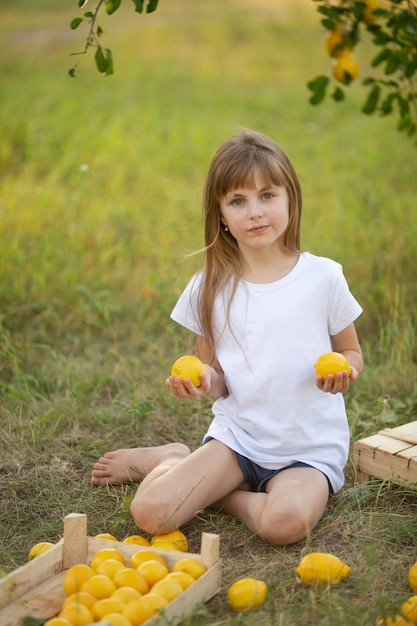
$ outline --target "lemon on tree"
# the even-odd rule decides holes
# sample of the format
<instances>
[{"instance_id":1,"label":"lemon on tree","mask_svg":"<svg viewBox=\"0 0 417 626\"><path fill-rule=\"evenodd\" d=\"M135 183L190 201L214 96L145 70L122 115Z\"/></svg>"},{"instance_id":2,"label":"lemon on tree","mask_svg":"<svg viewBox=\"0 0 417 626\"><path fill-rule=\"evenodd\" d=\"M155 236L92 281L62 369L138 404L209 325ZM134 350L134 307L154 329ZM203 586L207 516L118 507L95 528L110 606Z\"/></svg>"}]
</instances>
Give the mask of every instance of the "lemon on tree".
<instances>
[{"instance_id":1,"label":"lemon on tree","mask_svg":"<svg viewBox=\"0 0 417 626\"><path fill-rule=\"evenodd\" d=\"M339 82L345 85L356 79L359 73L359 67L357 62L351 54L349 50L343 50L341 55L333 59L332 72L334 78Z\"/></svg>"},{"instance_id":2,"label":"lemon on tree","mask_svg":"<svg viewBox=\"0 0 417 626\"><path fill-rule=\"evenodd\" d=\"M334 30L327 31L326 36L326 46L328 53L331 57L336 58L340 57L345 50L351 50L351 46L348 40L344 27L339 23Z\"/></svg>"},{"instance_id":3,"label":"lemon on tree","mask_svg":"<svg viewBox=\"0 0 417 626\"><path fill-rule=\"evenodd\" d=\"M345 579L349 574L352 569L340 559L334 555L328 553L314 552L303 557L296 569L298 576L307 584L311 586L316 585L328 585L333 583L337 583Z\"/></svg>"},{"instance_id":4,"label":"lemon on tree","mask_svg":"<svg viewBox=\"0 0 417 626\"><path fill-rule=\"evenodd\" d=\"M201 384L199 375L204 373L205 370L204 365L199 358L191 355L185 355L176 360L171 369L171 375L182 379L189 378L193 384L198 388Z\"/></svg>"},{"instance_id":5,"label":"lemon on tree","mask_svg":"<svg viewBox=\"0 0 417 626\"><path fill-rule=\"evenodd\" d=\"M347 371L350 376L351 372L351 368L348 361L341 353L335 352L328 352L319 356L314 365L317 377L318 375L325 379L329 375L334 375L339 372Z\"/></svg>"},{"instance_id":6,"label":"lemon on tree","mask_svg":"<svg viewBox=\"0 0 417 626\"><path fill-rule=\"evenodd\" d=\"M236 580L228 589L228 603L235 612L248 612L259 608L265 600L267 591L267 586L264 581L249 577Z\"/></svg>"},{"instance_id":7,"label":"lemon on tree","mask_svg":"<svg viewBox=\"0 0 417 626\"><path fill-rule=\"evenodd\" d=\"M368 25L374 23L378 19L378 15L374 13L374 11L381 8L381 4L380 4L379 0L362 0L366 5L364 10L362 19L364 23Z\"/></svg>"},{"instance_id":8,"label":"lemon on tree","mask_svg":"<svg viewBox=\"0 0 417 626\"><path fill-rule=\"evenodd\" d=\"M31 547L28 553L28 561L29 561L35 558L40 555L55 545L51 542L43 541L45 542L40 542Z\"/></svg>"}]
</instances>

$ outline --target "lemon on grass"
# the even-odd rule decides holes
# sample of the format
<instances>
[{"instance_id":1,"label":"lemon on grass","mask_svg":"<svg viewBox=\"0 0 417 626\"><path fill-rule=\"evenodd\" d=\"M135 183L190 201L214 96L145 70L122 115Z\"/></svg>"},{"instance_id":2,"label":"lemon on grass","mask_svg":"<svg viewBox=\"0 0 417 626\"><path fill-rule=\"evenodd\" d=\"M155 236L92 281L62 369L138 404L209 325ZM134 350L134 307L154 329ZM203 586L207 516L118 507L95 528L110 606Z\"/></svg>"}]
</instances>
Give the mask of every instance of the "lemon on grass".
<instances>
[{"instance_id":1,"label":"lemon on grass","mask_svg":"<svg viewBox=\"0 0 417 626\"><path fill-rule=\"evenodd\" d=\"M411 588L414 592L417 592L417 560L410 568L408 574L408 581Z\"/></svg>"},{"instance_id":2,"label":"lemon on grass","mask_svg":"<svg viewBox=\"0 0 417 626\"><path fill-rule=\"evenodd\" d=\"M113 580L116 587L131 587L140 592L138 593L144 594L149 591L149 585L147 581L142 574L139 573L135 568L126 567L116 572Z\"/></svg>"},{"instance_id":3,"label":"lemon on grass","mask_svg":"<svg viewBox=\"0 0 417 626\"><path fill-rule=\"evenodd\" d=\"M31 547L28 553L28 561L32 560L33 559L40 555L55 545L51 542L43 541L45 542L40 542L36 544Z\"/></svg>"},{"instance_id":4,"label":"lemon on grass","mask_svg":"<svg viewBox=\"0 0 417 626\"><path fill-rule=\"evenodd\" d=\"M66 619L74 626L84 626L88 624L91 624L94 620L91 610L84 605L80 604L70 604L63 609L59 614L58 617L62 617Z\"/></svg>"},{"instance_id":5,"label":"lemon on grass","mask_svg":"<svg viewBox=\"0 0 417 626\"><path fill-rule=\"evenodd\" d=\"M396 616L392 618L388 617L378 620L377 625L378 626L411 626L412 622L409 621L403 617L399 615Z\"/></svg>"},{"instance_id":6,"label":"lemon on grass","mask_svg":"<svg viewBox=\"0 0 417 626\"><path fill-rule=\"evenodd\" d=\"M95 534L95 538L103 539L112 541L117 542L118 542L118 539L113 535L109 533L100 533L96 535Z\"/></svg>"},{"instance_id":7,"label":"lemon on grass","mask_svg":"<svg viewBox=\"0 0 417 626\"><path fill-rule=\"evenodd\" d=\"M109 613L122 613L125 607L124 603L116 598L111 597L99 600L94 604L91 610L94 617L96 621L100 621Z\"/></svg>"},{"instance_id":8,"label":"lemon on grass","mask_svg":"<svg viewBox=\"0 0 417 626\"><path fill-rule=\"evenodd\" d=\"M345 579L349 575L351 568L334 555L328 553L316 552L305 555L296 569L298 576L307 584L311 586L316 585L328 585L333 583L337 583Z\"/></svg>"},{"instance_id":9,"label":"lemon on grass","mask_svg":"<svg viewBox=\"0 0 417 626\"><path fill-rule=\"evenodd\" d=\"M172 571L167 574L166 578L174 580L178 582L185 591L188 587L195 582L195 579L189 574L184 571Z\"/></svg>"},{"instance_id":10,"label":"lemon on grass","mask_svg":"<svg viewBox=\"0 0 417 626\"><path fill-rule=\"evenodd\" d=\"M188 552L188 541L186 536L180 530L176 530L171 532L157 535L153 536L151 543L152 547L159 549L165 549L176 550L184 552Z\"/></svg>"},{"instance_id":11,"label":"lemon on grass","mask_svg":"<svg viewBox=\"0 0 417 626\"><path fill-rule=\"evenodd\" d=\"M116 573L121 569L125 568L125 565L121 561L114 559L108 559L101 562L97 567L95 571L96 574L102 574L109 577L113 579Z\"/></svg>"},{"instance_id":12,"label":"lemon on grass","mask_svg":"<svg viewBox=\"0 0 417 626\"><path fill-rule=\"evenodd\" d=\"M161 595L169 602L170 602L182 593L183 589L180 584L176 581L168 578L164 578L153 585L151 591L156 594Z\"/></svg>"},{"instance_id":13,"label":"lemon on grass","mask_svg":"<svg viewBox=\"0 0 417 626\"><path fill-rule=\"evenodd\" d=\"M173 565L172 570L174 572L185 572L191 576L196 580L206 572L206 568L201 562L194 558L190 557L186 557L179 560Z\"/></svg>"},{"instance_id":14,"label":"lemon on grass","mask_svg":"<svg viewBox=\"0 0 417 626\"><path fill-rule=\"evenodd\" d=\"M89 593L99 599L110 597L116 589L116 585L111 578L101 574L95 574L92 576L83 583L81 590Z\"/></svg>"},{"instance_id":15,"label":"lemon on grass","mask_svg":"<svg viewBox=\"0 0 417 626\"><path fill-rule=\"evenodd\" d=\"M79 591L75 593L68 596L63 602L62 609L71 604L82 604L86 606L91 610L92 606L97 602L97 598L91 594L86 592Z\"/></svg>"},{"instance_id":16,"label":"lemon on grass","mask_svg":"<svg viewBox=\"0 0 417 626\"><path fill-rule=\"evenodd\" d=\"M348 361L341 353L335 352L327 352L318 357L314 365L317 376L321 376L324 380L329 375L334 375L339 372L347 371L350 376L351 372L351 368Z\"/></svg>"},{"instance_id":17,"label":"lemon on grass","mask_svg":"<svg viewBox=\"0 0 417 626\"><path fill-rule=\"evenodd\" d=\"M162 579L166 577L169 572L168 567L156 560L150 560L146 561L139 565L136 571L145 578L150 588L157 582Z\"/></svg>"},{"instance_id":18,"label":"lemon on grass","mask_svg":"<svg viewBox=\"0 0 417 626\"><path fill-rule=\"evenodd\" d=\"M204 364L202 362L199 358L191 355L184 355L175 361L171 369L171 375L182 379L189 378L193 384L198 388L201 384L199 377L200 374L204 374L205 370Z\"/></svg>"},{"instance_id":19,"label":"lemon on grass","mask_svg":"<svg viewBox=\"0 0 417 626\"><path fill-rule=\"evenodd\" d=\"M99 564L104 561L109 559L113 559L118 560L125 566L125 558L121 552L116 548L104 548L95 553L91 561L91 566L93 570L96 570Z\"/></svg>"},{"instance_id":20,"label":"lemon on grass","mask_svg":"<svg viewBox=\"0 0 417 626\"><path fill-rule=\"evenodd\" d=\"M122 614L126 618L129 620L132 626L139 626L155 614L155 610L147 600L142 597L132 601L126 605Z\"/></svg>"},{"instance_id":21,"label":"lemon on grass","mask_svg":"<svg viewBox=\"0 0 417 626\"><path fill-rule=\"evenodd\" d=\"M119 600L125 604L128 604L131 600L140 598L142 595L138 590L133 588L134 587L130 587L124 586L126 587L120 587L116 589L113 593L111 597Z\"/></svg>"},{"instance_id":22,"label":"lemon on grass","mask_svg":"<svg viewBox=\"0 0 417 626\"><path fill-rule=\"evenodd\" d=\"M87 580L93 575L93 571L91 567L85 564L76 564L68 569L64 574L63 583L63 589L65 594L69 596L80 591L83 584Z\"/></svg>"},{"instance_id":23,"label":"lemon on grass","mask_svg":"<svg viewBox=\"0 0 417 626\"><path fill-rule=\"evenodd\" d=\"M228 603L235 612L246 612L254 610L261 606L265 599L267 591L267 586L264 581L249 577L235 581L229 588L228 591Z\"/></svg>"},{"instance_id":24,"label":"lemon on grass","mask_svg":"<svg viewBox=\"0 0 417 626\"><path fill-rule=\"evenodd\" d=\"M417 595L413 595L408 598L403 604L401 608L401 613L406 616L409 621L415 624L417 623Z\"/></svg>"},{"instance_id":25,"label":"lemon on grass","mask_svg":"<svg viewBox=\"0 0 417 626\"><path fill-rule=\"evenodd\" d=\"M157 560L163 564L167 566L165 559L159 553L152 550L140 550L132 555L130 559L130 567L136 569L142 562L146 562L148 560Z\"/></svg>"},{"instance_id":26,"label":"lemon on grass","mask_svg":"<svg viewBox=\"0 0 417 626\"><path fill-rule=\"evenodd\" d=\"M133 544L145 546L149 546L150 544L149 540L146 538L140 535L130 535L123 540L122 543L131 544Z\"/></svg>"},{"instance_id":27,"label":"lemon on grass","mask_svg":"<svg viewBox=\"0 0 417 626\"><path fill-rule=\"evenodd\" d=\"M356 79L359 74L359 66L357 62L348 50L344 50L340 56L333 59L332 70L332 74L335 79L342 84L347 85L351 82Z\"/></svg>"}]
</instances>

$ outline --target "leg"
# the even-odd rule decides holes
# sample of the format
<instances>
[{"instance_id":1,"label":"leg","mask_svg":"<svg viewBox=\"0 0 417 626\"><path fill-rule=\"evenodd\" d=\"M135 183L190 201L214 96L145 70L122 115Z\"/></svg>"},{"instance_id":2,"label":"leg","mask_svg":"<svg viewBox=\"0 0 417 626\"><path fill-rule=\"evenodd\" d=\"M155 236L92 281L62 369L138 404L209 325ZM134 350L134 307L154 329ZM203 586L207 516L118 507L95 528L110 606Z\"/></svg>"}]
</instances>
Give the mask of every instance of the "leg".
<instances>
[{"instance_id":1,"label":"leg","mask_svg":"<svg viewBox=\"0 0 417 626\"><path fill-rule=\"evenodd\" d=\"M94 486L105 486L108 484L113 484L125 482L138 482L158 465L163 462L172 458L178 460L190 454L189 448L183 444L179 443L171 443L162 446L126 449L121 449L107 453L94 464L91 481Z\"/></svg>"},{"instance_id":2,"label":"leg","mask_svg":"<svg viewBox=\"0 0 417 626\"><path fill-rule=\"evenodd\" d=\"M151 534L164 533L171 531L193 518L197 512L204 509L242 484L243 478L235 453L225 445L215 440L211 440L190 454L179 460L170 458L156 466L142 481L131 504L131 512L135 522L139 527Z\"/></svg>"},{"instance_id":3,"label":"leg","mask_svg":"<svg viewBox=\"0 0 417 626\"><path fill-rule=\"evenodd\" d=\"M293 468L283 471L272 478L267 484L267 492L263 493L235 490L223 499L222 506L223 511L239 518L253 533L257 534L270 543L276 545L283 545L297 542L305 538L319 521L323 514L327 504L329 491L327 480L321 472L312 468Z\"/></svg>"}]
</instances>

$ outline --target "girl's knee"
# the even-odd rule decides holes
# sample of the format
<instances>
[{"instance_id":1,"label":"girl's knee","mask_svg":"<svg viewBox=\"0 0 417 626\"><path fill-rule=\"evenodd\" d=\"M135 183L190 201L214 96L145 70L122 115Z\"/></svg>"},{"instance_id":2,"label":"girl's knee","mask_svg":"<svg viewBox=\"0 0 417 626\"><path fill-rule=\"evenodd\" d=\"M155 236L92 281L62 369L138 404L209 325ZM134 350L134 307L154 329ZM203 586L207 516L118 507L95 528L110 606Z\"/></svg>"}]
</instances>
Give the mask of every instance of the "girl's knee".
<instances>
[{"instance_id":1,"label":"girl's knee","mask_svg":"<svg viewBox=\"0 0 417 626\"><path fill-rule=\"evenodd\" d=\"M287 511L282 514L271 517L267 515L263 516L260 521L259 534L264 540L273 545L286 545L296 543L306 538L313 528L313 524L304 516L291 511Z\"/></svg>"},{"instance_id":2,"label":"girl's knee","mask_svg":"<svg viewBox=\"0 0 417 626\"><path fill-rule=\"evenodd\" d=\"M161 532L168 532L173 529L168 527L168 522L170 515L170 508L169 503L163 501L161 498L155 499L137 495L131 503L130 510L132 517L136 525L142 530L152 535L155 535Z\"/></svg>"}]
</instances>

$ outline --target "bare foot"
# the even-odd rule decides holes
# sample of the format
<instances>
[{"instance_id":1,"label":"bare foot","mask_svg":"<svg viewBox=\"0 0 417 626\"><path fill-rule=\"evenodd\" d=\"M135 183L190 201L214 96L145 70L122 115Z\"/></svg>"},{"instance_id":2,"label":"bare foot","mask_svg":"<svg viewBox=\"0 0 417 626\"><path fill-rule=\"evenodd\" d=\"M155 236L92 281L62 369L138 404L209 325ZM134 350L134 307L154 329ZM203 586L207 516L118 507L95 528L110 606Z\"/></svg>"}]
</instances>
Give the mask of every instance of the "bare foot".
<instances>
[{"instance_id":1,"label":"bare foot","mask_svg":"<svg viewBox=\"0 0 417 626\"><path fill-rule=\"evenodd\" d=\"M139 482L152 470L162 462L172 457L177 457L181 458L189 455L190 451L188 447L181 443L172 443L161 446L126 449L121 449L107 453L96 462L93 467L91 482L93 486L105 486L108 484L114 484L126 482Z\"/></svg>"}]
</instances>

